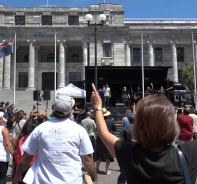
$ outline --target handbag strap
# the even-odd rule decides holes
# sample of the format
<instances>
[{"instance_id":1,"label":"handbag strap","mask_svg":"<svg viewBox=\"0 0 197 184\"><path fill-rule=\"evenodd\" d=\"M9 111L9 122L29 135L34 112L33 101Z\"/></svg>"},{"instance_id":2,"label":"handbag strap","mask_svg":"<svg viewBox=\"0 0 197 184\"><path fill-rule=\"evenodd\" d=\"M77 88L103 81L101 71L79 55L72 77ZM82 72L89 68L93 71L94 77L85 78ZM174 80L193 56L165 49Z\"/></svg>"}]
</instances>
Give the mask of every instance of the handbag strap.
<instances>
[{"instance_id":1,"label":"handbag strap","mask_svg":"<svg viewBox=\"0 0 197 184\"><path fill-rule=\"evenodd\" d=\"M177 149L180 160L182 167L183 171L186 184L191 184L191 182L188 169L186 161L184 156L183 153L180 148L177 147L176 149Z\"/></svg>"}]
</instances>

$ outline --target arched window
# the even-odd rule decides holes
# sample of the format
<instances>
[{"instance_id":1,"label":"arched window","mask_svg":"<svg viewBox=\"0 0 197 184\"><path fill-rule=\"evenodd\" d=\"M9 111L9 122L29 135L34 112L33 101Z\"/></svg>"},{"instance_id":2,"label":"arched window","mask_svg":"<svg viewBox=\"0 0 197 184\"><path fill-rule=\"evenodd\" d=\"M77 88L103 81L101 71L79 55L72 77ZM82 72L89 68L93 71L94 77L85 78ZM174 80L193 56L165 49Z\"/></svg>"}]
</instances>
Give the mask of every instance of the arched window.
<instances>
[{"instance_id":1,"label":"arched window","mask_svg":"<svg viewBox=\"0 0 197 184\"><path fill-rule=\"evenodd\" d=\"M27 62L29 62L29 54L26 54L24 57L24 61Z\"/></svg>"},{"instance_id":2,"label":"arched window","mask_svg":"<svg viewBox=\"0 0 197 184\"><path fill-rule=\"evenodd\" d=\"M47 62L54 62L54 53L49 53L47 56Z\"/></svg>"},{"instance_id":3,"label":"arched window","mask_svg":"<svg viewBox=\"0 0 197 184\"><path fill-rule=\"evenodd\" d=\"M72 62L80 62L80 58L78 54L74 54L73 56L72 54L72 60L71 58Z\"/></svg>"}]
</instances>

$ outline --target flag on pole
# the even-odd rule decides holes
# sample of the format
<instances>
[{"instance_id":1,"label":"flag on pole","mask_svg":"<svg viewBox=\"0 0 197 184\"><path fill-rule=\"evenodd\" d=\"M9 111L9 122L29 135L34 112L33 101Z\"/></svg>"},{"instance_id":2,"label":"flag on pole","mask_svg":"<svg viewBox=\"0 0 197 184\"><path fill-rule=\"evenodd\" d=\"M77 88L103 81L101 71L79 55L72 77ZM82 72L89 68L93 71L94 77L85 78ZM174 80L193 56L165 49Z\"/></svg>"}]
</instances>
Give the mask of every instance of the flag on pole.
<instances>
[{"instance_id":1,"label":"flag on pole","mask_svg":"<svg viewBox=\"0 0 197 184\"><path fill-rule=\"evenodd\" d=\"M10 55L13 51L13 47L14 39L13 38L8 40L7 40L0 44L0 58Z\"/></svg>"}]
</instances>

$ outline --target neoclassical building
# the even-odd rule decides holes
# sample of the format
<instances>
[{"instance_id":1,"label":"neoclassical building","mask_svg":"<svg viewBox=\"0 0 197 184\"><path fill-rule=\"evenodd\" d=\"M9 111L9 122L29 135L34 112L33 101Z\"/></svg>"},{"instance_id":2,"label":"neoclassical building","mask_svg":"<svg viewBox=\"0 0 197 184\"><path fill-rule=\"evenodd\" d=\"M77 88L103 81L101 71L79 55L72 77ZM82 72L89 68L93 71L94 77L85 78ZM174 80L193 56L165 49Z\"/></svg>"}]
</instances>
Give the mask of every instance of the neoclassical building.
<instances>
[{"instance_id":1,"label":"neoclassical building","mask_svg":"<svg viewBox=\"0 0 197 184\"><path fill-rule=\"evenodd\" d=\"M105 14L107 18L103 27L98 27L97 32L97 66L141 66L141 58L143 52L144 66L172 66L168 73L168 79L178 81L179 79L179 71L184 67L188 65L192 65L196 56L196 44L195 44L197 29L197 19L136 19L124 17L124 7L120 4L102 3L83 8L57 7L6 7L0 4L0 39L1 41L16 37L16 55L15 53L0 59L0 89L13 89L15 80L16 90L49 89L54 90L54 71L56 71L56 80L57 88L61 88L73 81L81 81L85 79L85 66L95 66L95 33L93 27L88 27L85 18L85 14L92 14L94 19L93 23L98 23L98 18L100 14ZM14 64L16 61L16 70L14 70Z\"/></svg>"}]
</instances>

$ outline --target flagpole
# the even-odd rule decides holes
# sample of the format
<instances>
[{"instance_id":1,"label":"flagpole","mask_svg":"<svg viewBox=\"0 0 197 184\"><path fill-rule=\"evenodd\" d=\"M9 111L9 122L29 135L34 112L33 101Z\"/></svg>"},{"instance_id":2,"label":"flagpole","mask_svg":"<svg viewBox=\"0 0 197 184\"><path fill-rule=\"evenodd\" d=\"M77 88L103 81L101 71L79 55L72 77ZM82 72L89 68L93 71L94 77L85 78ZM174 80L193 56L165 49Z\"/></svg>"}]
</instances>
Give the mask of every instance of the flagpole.
<instances>
[{"instance_id":1,"label":"flagpole","mask_svg":"<svg viewBox=\"0 0 197 184\"><path fill-rule=\"evenodd\" d=\"M13 102L15 105L16 99L16 33L15 31L14 44L14 97Z\"/></svg>"},{"instance_id":2,"label":"flagpole","mask_svg":"<svg viewBox=\"0 0 197 184\"><path fill-rule=\"evenodd\" d=\"M55 34L55 52L54 56L55 54L54 58L55 56L54 60L55 64L54 62L54 101L56 98L56 32Z\"/></svg>"},{"instance_id":3,"label":"flagpole","mask_svg":"<svg viewBox=\"0 0 197 184\"><path fill-rule=\"evenodd\" d=\"M143 50L143 34L141 34L141 61L142 65L141 63L142 69L142 94L143 96L142 97L144 98L144 63Z\"/></svg>"},{"instance_id":4,"label":"flagpole","mask_svg":"<svg viewBox=\"0 0 197 184\"><path fill-rule=\"evenodd\" d=\"M193 60L193 66L194 80L194 95L195 109L197 109L197 101L196 90L197 92L196 85L196 60L195 55L194 44L193 31L191 35L192 37L192 46Z\"/></svg>"}]
</instances>

